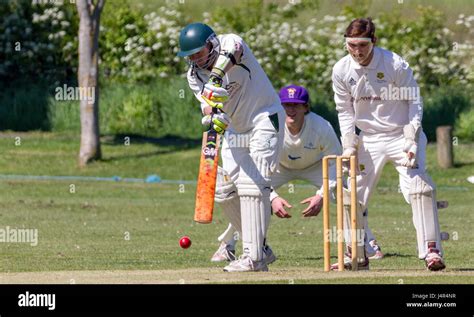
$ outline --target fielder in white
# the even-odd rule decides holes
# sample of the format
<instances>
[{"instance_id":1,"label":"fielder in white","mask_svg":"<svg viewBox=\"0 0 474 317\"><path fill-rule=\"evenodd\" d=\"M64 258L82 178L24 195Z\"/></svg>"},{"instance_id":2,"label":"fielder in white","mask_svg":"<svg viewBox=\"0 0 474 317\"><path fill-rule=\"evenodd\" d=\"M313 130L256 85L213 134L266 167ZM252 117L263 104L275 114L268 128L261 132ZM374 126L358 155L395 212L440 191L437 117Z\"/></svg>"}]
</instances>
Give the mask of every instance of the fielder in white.
<instances>
[{"instance_id":1,"label":"fielder in white","mask_svg":"<svg viewBox=\"0 0 474 317\"><path fill-rule=\"evenodd\" d=\"M349 54L335 64L332 76L335 104L338 114L343 144L344 155L357 155L359 163L358 188L358 197L362 210L366 208L385 164L390 161L399 173L400 188L407 203L411 205L414 225L416 230L418 251L419 258L424 260L428 269L434 271L445 269L442 251L434 184L426 172L425 155L427 140L421 126L423 108L418 86L408 63L395 53L375 46L376 42L374 23L370 19L357 19L351 22L345 33L346 46ZM361 130L360 135L356 135L356 127Z\"/></svg>"},{"instance_id":2,"label":"fielder in white","mask_svg":"<svg viewBox=\"0 0 474 317\"><path fill-rule=\"evenodd\" d=\"M201 104L204 125L211 124L218 133L225 133L221 150L223 170L220 174L220 179L226 179L226 191L215 196L232 224L242 233L243 255L225 267L224 271L232 272L251 271L268 271L265 249L265 239L271 215L270 194L271 190L270 177L276 168L281 150L283 140L284 110L274 89L265 73L244 41L235 34L216 35L210 27L201 23L191 23L181 31L179 41L181 50L177 56L187 57L190 66L187 77L190 87ZM219 109L219 113L214 113L212 108Z\"/></svg>"},{"instance_id":3,"label":"fielder in white","mask_svg":"<svg viewBox=\"0 0 474 317\"><path fill-rule=\"evenodd\" d=\"M321 212L323 192L322 183L322 158L327 155L339 155L343 152L340 143L330 123L317 114L309 111L310 107L309 94L303 86L289 85L280 90L279 96L286 113L284 140L281 158L277 169L270 179L273 189L270 198L274 214L281 218L290 218L291 216L285 208L293 207L274 190L289 182L298 179L308 181L317 188L315 195L308 197L300 203L309 205L302 212L303 217L317 216ZM236 233L238 230L230 223L228 227L218 239L221 243L218 249L210 260L214 262L230 261L235 258ZM377 259L383 256L371 232L365 242L371 241L372 245L366 244L367 253ZM331 161L330 170L330 193L333 197L336 185L335 178L335 161ZM223 178L219 177L216 192L217 199L227 186ZM267 264L271 264L276 258L268 244L265 251L269 254ZM346 220L349 213L346 208Z\"/></svg>"}]
</instances>

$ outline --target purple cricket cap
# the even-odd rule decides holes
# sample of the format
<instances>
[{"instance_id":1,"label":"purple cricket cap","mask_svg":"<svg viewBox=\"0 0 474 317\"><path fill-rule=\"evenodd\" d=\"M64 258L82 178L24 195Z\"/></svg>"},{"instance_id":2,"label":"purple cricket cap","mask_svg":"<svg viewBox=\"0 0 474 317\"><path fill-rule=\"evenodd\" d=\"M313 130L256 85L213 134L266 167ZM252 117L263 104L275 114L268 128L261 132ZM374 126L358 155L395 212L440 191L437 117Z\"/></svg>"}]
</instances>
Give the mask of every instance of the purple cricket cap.
<instances>
[{"instance_id":1,"label":"purple cricket cap","mask_svg":"<svg viewBox=\"0 0 474 317\"><path fill-rule=\"evenodd\" d=\"M280 90L279 95L282 104L285 103L295 103L304 104L309 103L309 95L306 89L303 87L295 85L290 85L285 87L284 87Z\"/></svg>"}]
</instances>

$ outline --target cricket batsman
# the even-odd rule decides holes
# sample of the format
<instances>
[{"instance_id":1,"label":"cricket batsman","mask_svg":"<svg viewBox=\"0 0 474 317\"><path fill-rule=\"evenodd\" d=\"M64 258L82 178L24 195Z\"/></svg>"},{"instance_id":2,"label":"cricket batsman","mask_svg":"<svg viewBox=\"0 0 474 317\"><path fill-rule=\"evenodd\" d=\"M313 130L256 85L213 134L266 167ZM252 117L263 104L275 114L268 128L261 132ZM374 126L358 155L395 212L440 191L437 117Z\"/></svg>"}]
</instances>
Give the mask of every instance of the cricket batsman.
<instances>
[{"instance_id":1,"label":"cricket batsman","mask_svg":"<svg viewBox=\"0 0 474 317\"><path fill-rule=\"evenodd\" d=\"M208 25L200 23L192 23L183 28L179 37L180 51L177 56L186 58L190 65L187 75L189 86L200 103L203 116L203 124L212 126L219 133L225 134L221 151L222 161L222 169L218 178L226 179L227 189L215 200L220 203L223 211L237 230L242 233L243 253L241 257L228 264L223 270L229 272L268 271L264 250L266 236L271 214L270 194L271 190L270 178L278 163L283 140L284 110L276 93L264 71L245 42L235 34L216 35ZM218 113L212 112L213 107L219 109Z\"/></svg>"},{"instance_id":2,"label":"cricket batsman","mask_svg":"<svg viewBox=\"0 0 474 317\"><path fill-rule=\"evenodd\" d=\"M343 155L356 155L358 159L359 173L357 180L358 186L358 197L362 210L366 208L386 163L391 162L398 172L400 188L407 203L411 205L414 225L416 230L418 251L418 257L424 261L428 270L437 271L445 268L440 237L437 206L435 196L435 185L427 173L425 155L427 140L421 126L423 107L417 83L407 62L397 54L375 46L377 39L375 35L375 26L371 19L354 19L346 29L344 36L348 54L334 65L332 76L334 95L342 137ZM360 130L360 134L356 135L356 127ZM337 270L337 264L332 267Z\"/></svg>"},{"instance_id":3,"label":"cricket batsman","mask_svg":"<svg viewBox=\"0 0 474 317\"><path fill-rule=\"evenodd\" d=\"M282 154L276 171L271 178L272 188L276 189L289 182L296 179L305 180L316 186L317 190L315 194L303 200L300 204L309 204L302 212L303 217L317 216L321 211L323 200L322 157L329 155L341 155L342 151L341 145L331 124L320 116L310 111L310 100L308 92L303 86L292 85L281 88L279 94L280 100L286 112L284 139ZM235 245L237 241L235 234L236 229L230 224L227 230L217 239L222 242L218 249L211 259L212 262L229 261L235 257ZM270 195L273 213L280 218L290 218L291 216L285 208L293 207L274 190ZM371 232L365 232L371 234L364 240L372 244L366 244L367 254L377 259L384 257ZM335 161L331 161L329 174L330 180L330 194L333 198L336 185L335 178L336 174ZM269 264L277 259L268 245L265 251L268 255L267 259ZM220 193L222 186L226 184L220 181L215 193ZM345 218L349 219L349 211L347 207ZM346 242L350 236L346 230Z\"/></svg>"}]
</instances>

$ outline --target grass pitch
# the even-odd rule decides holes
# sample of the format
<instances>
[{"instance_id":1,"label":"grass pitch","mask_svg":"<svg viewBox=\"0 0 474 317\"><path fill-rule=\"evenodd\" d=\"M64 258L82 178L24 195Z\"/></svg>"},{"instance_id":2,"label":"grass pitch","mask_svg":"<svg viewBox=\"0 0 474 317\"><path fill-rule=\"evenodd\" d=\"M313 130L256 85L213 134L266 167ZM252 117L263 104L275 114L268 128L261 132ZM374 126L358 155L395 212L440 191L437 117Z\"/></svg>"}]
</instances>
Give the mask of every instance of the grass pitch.
<instances>
[{"instance_id":1,"label":"grass pitch","mask_svg":"<svg viewBox=\"0 0 474 317\"><path fill-rule=\"evenodd\" d=\"M321 215L310 219L301 219L298 202L314 193L314 189L297 181L293 191L284 186L279 192L294 205L291 219L272 218L268 239L278 258L267 273L227 274L221 271L224 264L213 264L208 260L218 245L217 236L228 226L218 207L215 213L215 221L208 226L193 223L195 185L184 182L168 184L95 181L0 179L0 228L29 228L38 230L38 246L32 246L28 243L0 243L0 283L282 283L286 284L313 283L387 283L391 284L426 283L474 283L473 243L473 185L466 181L467 176L474 175L474 144L460 144L455 147L456 169L442 170L436 167L435 148L432 144L428 149L429 172L438 186L438 200L449 200L449 209L440 211L441 230L450 233L450 240L444 243L447 271L435 273L426 271L422 262L416 256L415 232L411 218L411 209L404 201L397 187L398 178L393 166L387 166L370 205L370 225L386 256L383 260L371 261L371 270L367 272L323 273ZM104 160L93 164L85 170L75 167L79 141L75 136L40 133L19 134L13 133L0 136L0 175L61 175L144 178L151 174L157 174L163 179L194 180L197 175L199 156L199 141L162 139L159 143L139 141L131 137L130 145L125 145L121 139L105 139L103 145ZM184 251L177 242L183 234L192 237L192 246ZM332 250L335 257L336 245L332 244Z\"/></svg>"}]
</instances>

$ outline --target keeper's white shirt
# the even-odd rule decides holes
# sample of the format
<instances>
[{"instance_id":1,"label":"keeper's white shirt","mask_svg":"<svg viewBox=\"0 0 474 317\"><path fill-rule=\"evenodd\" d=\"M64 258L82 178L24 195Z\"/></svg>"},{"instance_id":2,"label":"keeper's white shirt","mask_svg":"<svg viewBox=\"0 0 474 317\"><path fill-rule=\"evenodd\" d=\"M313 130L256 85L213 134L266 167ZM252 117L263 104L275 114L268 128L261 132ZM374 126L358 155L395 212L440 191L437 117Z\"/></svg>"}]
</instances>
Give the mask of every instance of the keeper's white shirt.
<instances>
[{"instance_id":1,"label":"keeper's white shirt","mask_svg":"<svg viewBox=\"0 0 474 317\"><path fill-rule=\"evenodd\" d=\"M349 133L355 133L355 126L369 134L398 132L402 131L404 125L411 123L415 128L421 126L422 112L422 101L417 84L412 71L407 62L398 55L390 51L374 46L374 54L370 64L364 67L358 64L349 54L336 63L333 69L332 77L335 103L339 118L341 135L343 136Z\"/></svg>"},{"instance_id":2,"label":"keeper's white shirt","mask_svg":"<svg viewBox=\"0 0 474 317\"><path fill-rule=\"evenodd\" d=\"M266 111L271 114L279 111L283 111L279 98L266 74L242 38L234 34L218 35L221 51L231 51L237 42L243 47L243 54L239 63L231 68L225 75L223 79L223 87L228 90L230 97L226 103L224 103L223 111L229 115L232 121L228 129L230 131L238 133L242 133L250 131L255 125L254 119L258 114ZM192 67L188 70L187 77L189 85L198 100L200 101L202 109L208 106L206 102L201 98L201 93L210 76L210 71Z\"/></svg>"},{"instance_id":3,"label":"keeper's white shirt","mask_svg":"<svg viewBox=\"0 0 474 317\"><path fill-rule=\"evenodd\" d=\"M341 145L333 128L329 122L320 116L310 111L305 117L304 123L301 132L296 135L292 135L285 124L284 142L279 164L276 172L272 177L272 187L277 188L287 183L292 180L298 179L307 180L317 187L318 191L316 193L322 195L322 158L327 155L340 155L342 151ZM335 187L335 165L334 160L331 160L329 170L330 181L329 183L331 192ZM274 190L269 198L272 200L278 196Z\"/></svg>"}]
</instances>

